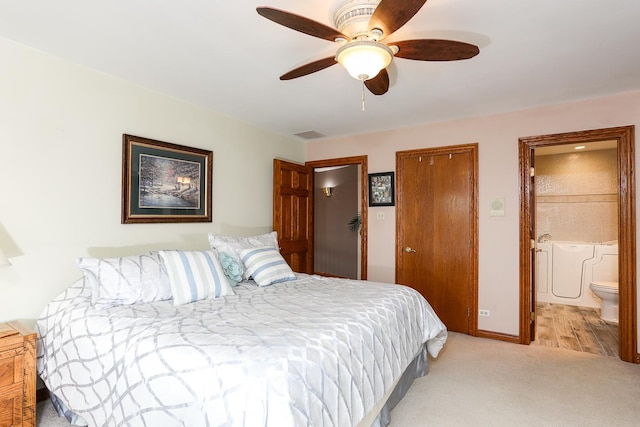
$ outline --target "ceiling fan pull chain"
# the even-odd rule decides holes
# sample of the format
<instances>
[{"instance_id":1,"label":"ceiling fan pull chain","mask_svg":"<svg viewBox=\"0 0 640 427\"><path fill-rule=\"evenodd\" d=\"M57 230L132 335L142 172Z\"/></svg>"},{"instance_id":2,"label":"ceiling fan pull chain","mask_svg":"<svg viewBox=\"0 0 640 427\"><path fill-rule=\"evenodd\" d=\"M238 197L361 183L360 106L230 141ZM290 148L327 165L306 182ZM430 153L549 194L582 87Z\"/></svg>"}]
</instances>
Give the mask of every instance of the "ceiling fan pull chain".
<instances>
[{"instance_id":1,"label":"ceiling fan pull chain","mask_svg":"<svg viewBox=\"0 0 640 427\"><path fill-rule=\"evenodd\" d=\"M362 92L361 96L362 106L362 110L364 113L365 109L365 87L364 78L362 81Z\"/></svg>"}]
</instances>

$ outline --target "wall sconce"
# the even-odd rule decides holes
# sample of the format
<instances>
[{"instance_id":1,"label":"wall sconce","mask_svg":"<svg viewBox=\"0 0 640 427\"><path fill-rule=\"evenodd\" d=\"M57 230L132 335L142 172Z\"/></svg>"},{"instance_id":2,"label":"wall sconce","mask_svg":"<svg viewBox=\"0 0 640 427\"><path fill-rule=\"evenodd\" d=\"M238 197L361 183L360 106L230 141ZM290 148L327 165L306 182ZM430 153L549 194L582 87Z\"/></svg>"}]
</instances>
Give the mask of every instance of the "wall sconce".
<instances>
[{"instance_id":1,"label":"wall sconce","mask_svg":"<svg viewBox=\"0 0 640 427\"><path fill-rule=\"evenodd\" d=\"M333 194L334 187L322 187L322 191L325 196L327 197L331 197Z\"/></svg>"},{"instance_id":2,"label":"wall sconce","mask_svg":"<svg viewBox=\"0 0 640 427\"><path fill-rule=\"evenodd\" d=\"M2 250L1 248L0 251L0 267L10 266L12 265L7 257Z\"/></svg>"}]
</instances>

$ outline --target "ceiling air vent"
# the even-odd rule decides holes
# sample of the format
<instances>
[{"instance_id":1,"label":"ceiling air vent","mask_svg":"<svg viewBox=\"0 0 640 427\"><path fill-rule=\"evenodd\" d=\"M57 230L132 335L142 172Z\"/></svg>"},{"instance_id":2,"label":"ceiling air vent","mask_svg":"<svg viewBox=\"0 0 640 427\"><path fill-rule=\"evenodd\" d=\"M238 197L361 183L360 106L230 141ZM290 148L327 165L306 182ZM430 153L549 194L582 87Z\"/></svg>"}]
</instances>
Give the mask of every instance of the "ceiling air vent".
<instances>
[{"instance_id":1,"label":"ceiling air vent","mask_svg":"<svg viewBox=\"0 0 640 427\"><path fill-rule=\"evenodd\" d=\"M311 139L314 139L326 137L327 136L323 134L314 130L308 130L310 131L305 131L296 133L293 135L307 140Z\"/></svg>"}]
</instances>

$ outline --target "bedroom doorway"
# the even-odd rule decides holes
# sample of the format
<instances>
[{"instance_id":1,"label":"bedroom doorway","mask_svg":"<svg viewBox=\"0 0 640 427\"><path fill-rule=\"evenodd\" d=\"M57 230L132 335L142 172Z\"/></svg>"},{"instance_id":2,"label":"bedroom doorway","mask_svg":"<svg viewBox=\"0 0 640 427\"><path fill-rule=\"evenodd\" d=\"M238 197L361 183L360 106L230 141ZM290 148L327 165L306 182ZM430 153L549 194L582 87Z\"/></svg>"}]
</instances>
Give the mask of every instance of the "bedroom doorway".
<instances>
[{"instance_id":1,"label":"bedroom doorway","mask_svg":"<svg viewBox=\"0 0 640 427\"><path fill-rule=\"evenodd\" d=\"M355 259L356 265L348 268L349 271L355 267L355 277L349 277L363 280L367 279L367 209L368 205L366 192L368 175L367 156L355 156L349 157L321 160L306 162L306 166L310 168L315 181L320 176L317 172L330 174L336 177L348 177L349 181L332 187L336 197L342 191L341 187L348 191L348 200L342 201L349 204L349 210L339 209L344 217L339 220L339 225L343 226L343 238L350 239L356 236L359 243L357 250L358 255ZM331 243L322 239L326 236L314 236L314 257L318 265L313 264L315 273L348 277L346 274L339 274L345 267L332 266L331 256L324 256L322 252L326 252L326 245ZM332 200L333 196L325 198L321 190L327 183L323 182L314 182L315 194L322 194L323 202L334 203L325 209L316 208L313 212L314 229L316 223L327 223L326 218L320 218L319 215L331 215L336 201ZM359 228L353 231L349 230L348 224L359 213ZM313 206L317 206L319 201L315 201ZM351 211L352 206L355 210Z\"/></svg>"},{"instance_id":2,"label":"bedroom doorway","mask_svg":"<svg viewBox=\"0 0 640 427\"><path fill-rule=\"evenodd\" d=\"M635 187L634 126L621 127L519 138L519 152L521 200L520 221L520 336L522 344L530 344L535 338L536 295L535 282L535 244L537 240L535 216L535 205L534 165L536 148L558 146L569 144L585 144L608 140L615 141L617 148L618 181L618 244L619 324L619 354L622 361L640 363L637 351L636 270L635 225Z\"/></svg>"},{"instance_id":3,"label":"bedroom doorway","mask_svg":"<svg viewBox=\"0 0 640 427\"><path fill-rule=\"evenodd\" d=\"M351 279L360 279L360 207L359 203L361 190L359 165L345 165L332 167L314 168L314 203L313 207L314 225L314 271L319 274Z\"/></svg>"},{"instance_id":4,"label":"bedroom doorway","mask_svg":"<svg viewBox=\"0 0 640 427\"><path fill-rule=\"evenodd\" d=\"M360 173L360 189L367 188L367 179L368 175L367 156L355 156L349 157L314 161L303 164L290 162L280 159L273 159L273 230L278 233L278 242L281 254L294 271L311 274L315 273L314 262L314 168L321 168L354 165L358 166ZM359 275L361 280L366 280L367 276L367 198L366 191L360 191L361 220L360 231L360 270Z\"/></svg>"},{"instance_id":5,"label":"bedroom doorway","mask_svg":"<svg viewBox=\"0 0 640 427\"><path fill-rule=\"evenodd\" d=\"M478 233L477 215L478 179L478 144L463 145L396 152L397 195L396 248L396 281L418 290L429 302L449 330L475 336L477 332L477 289L478 253L477 249Z\"/></svg>"}]
</instances>

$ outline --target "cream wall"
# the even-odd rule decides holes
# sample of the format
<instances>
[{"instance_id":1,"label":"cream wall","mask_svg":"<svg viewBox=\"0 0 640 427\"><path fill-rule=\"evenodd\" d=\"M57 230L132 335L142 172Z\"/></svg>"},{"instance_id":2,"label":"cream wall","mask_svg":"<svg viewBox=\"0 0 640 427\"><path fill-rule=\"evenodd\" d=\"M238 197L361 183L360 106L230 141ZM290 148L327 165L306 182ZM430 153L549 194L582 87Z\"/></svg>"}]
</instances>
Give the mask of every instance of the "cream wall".
<instances>
[{"instance_id":1,"label":"cream wall","mask_svg":"<svg viewBox=\"0 0 640 427\"><path fill-rule=\"evenodd\" d=\"M299 141L252 127L216 113L142 88L112 77L67 62L0 38L0 180L2 187L0 202L0 246L10 257L13 267L0 269L0 320L25 319L32 324L47 302L81 275L75 265L75 257L125 255L148 249L173 248L208 248L206 235L209 231L235 235L262 233L272 230L272 159L277 157L303 162L305 149ZM213 222L196 224L120 224L122 133L131 134L214 151L213 174Z\"/></svg>"},{"instance_id":2,"label":"cream wall","mask_svg":"<svg viewBox=\"0 0 640 427\"><path fill-rule=\"evenodd\" d=\"M358 155L368 155L369 173L395 171L395 151L473 143L479 143L479 308L491 310L491 317L479 317L479 329L514 335L519 335L519 213L518 138L528 136L640 124L640 92L630 92L619 95L496 115L486 116L378 133L307 142L307 161ZM369 217L368 279L380 281L395 281L395 208L370 208ZM491 200L498 197L505 197L505 217L489 217ZM377 210L385 210L385 221L375 220ZM636 151L636 164L640 164L640 154Z\"/></svg>"}]
</instances>

